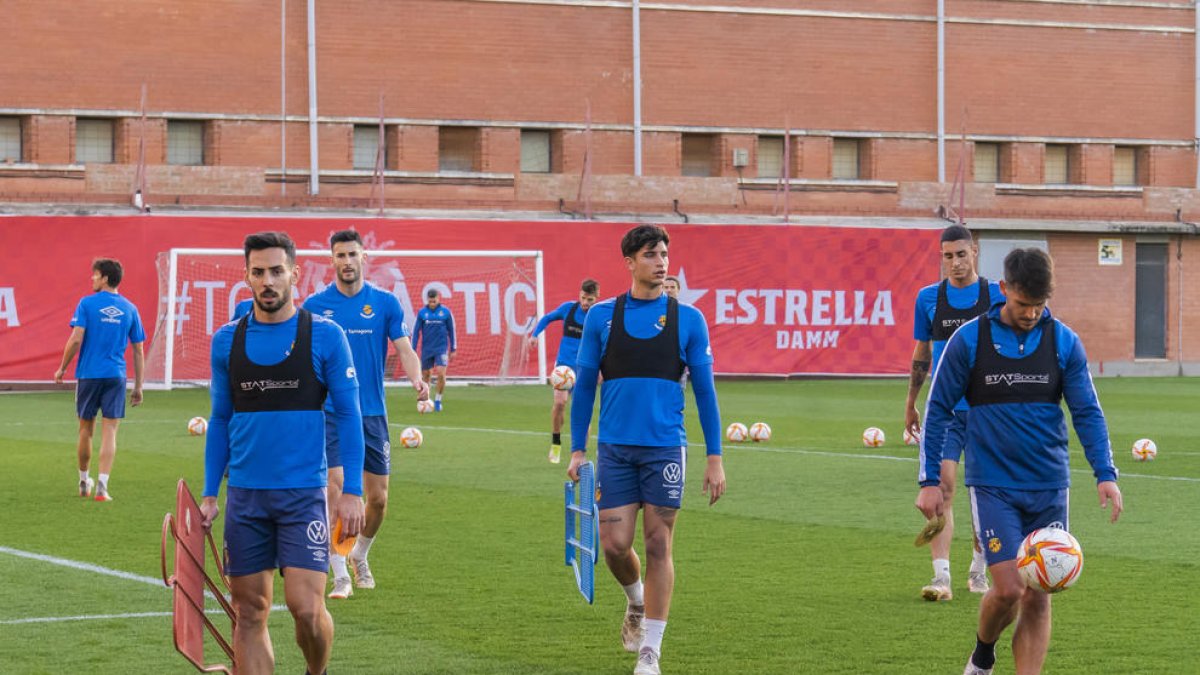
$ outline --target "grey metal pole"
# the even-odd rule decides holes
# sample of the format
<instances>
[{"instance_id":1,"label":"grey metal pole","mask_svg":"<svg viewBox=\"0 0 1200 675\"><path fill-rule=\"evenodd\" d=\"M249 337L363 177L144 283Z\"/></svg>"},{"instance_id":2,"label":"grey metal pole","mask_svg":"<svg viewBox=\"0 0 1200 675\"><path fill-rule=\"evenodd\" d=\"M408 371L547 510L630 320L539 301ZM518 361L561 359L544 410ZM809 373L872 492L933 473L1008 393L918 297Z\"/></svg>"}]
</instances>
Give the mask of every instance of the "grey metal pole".
<instances>
[{"instance_id":1,"label":"grey metal pole","mask_svg":"<svg viewBox=\"0 0 1200 675\"><path fill-rule=\"evenodd\" d=\"M937 5L937 103L937 174L939 183L944 183L946 162L945 149L945 11L945 0L938 0Z\"/></svg>"},{"instance_id":2,"label":"grey metal pole","mask_svg":"<svg viewBox=\"0 0 1200 675\"><path fill-rule=\"evenodd\" d=\"M307 6L308 40L308 75L309 97L309 135L310 157L310 195L317 195L319 191L318 129L317 114L316 44L315 9L315 0L308 0Z\"/></svg>"},{"instance_id":3,"label":"grey metal pole","mask_svg":"<svg viewBox=\"0 0 1200 675\"><path fill-rule=\"evenodd\" d=\"M640 37L640 0L632 0L633 82L633 116L634 138L634 175L638 177L642 176L642 103L641 99L642 93Z\"/></svg>"}]
</instances>

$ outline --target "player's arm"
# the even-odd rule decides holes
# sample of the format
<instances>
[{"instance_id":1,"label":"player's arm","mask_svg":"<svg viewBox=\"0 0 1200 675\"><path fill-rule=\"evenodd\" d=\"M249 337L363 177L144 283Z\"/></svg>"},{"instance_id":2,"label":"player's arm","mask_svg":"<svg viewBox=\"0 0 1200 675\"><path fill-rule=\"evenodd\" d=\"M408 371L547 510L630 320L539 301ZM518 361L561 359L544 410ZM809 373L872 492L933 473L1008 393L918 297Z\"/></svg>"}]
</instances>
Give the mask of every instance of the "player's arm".
<instances>
[{"instance_id":1,"label":"player's arm","mask_svg":"<svg viewBox=\"0 0 1200 675\"><path fill-rule=\"evenodd\" d=\"M233 413L232 397L230 391L228 369L228 356L231 342L220 332L213 339L211 347L211 369L210 392L211 408L208 427L205 437L205 476L202 502L200 506L203 517L202 523L206 530L210 528L219 511L217 500L230 455L228 433L229 423Z\"/></svg>"},{"instance_id":2,"label":"player's arm","mask_svg":"<svg viewBox=\"0 0 1200 675\"><path fill-rule=\"evenodd\" d=\"M134 388L131 394L131 406L139 406L143 399L144 366L145 362L144 349L145 336L139 314L135 310L133 314L133 321L131 325L129 338L132 344L135 379Z\"/></svg>"},{"instance_id":3,"label":"player's arm","mask_svg":"<svg viewBox=\"0 0 1200 675\"><path fill-rule=\"evenodd\" d=\"M421 365L420 360L407 336L403 336L393 340L393 344L397 351L404 371L411 384L416 391L418 400L428 399L429 393L428 384L421 378Z\"/></svg>"},{"instance_id":4,"label":"player's arm","mask_svg":"<svg viewBox=\"0 0 1200 675\"><path fill-rule=\"evenodd\" d=\"M565 320L566 313L564 311L564 307L568 305L563 305L548 313L539 319L533 330L529 334L529 338L531 342L536 342L537 337L548 327L550 323L557 321Z\"/></svg>"},{"instance_id":5,"label":"player's arm","mask_svg":"<svg viewBox=\"0 0 1200 675\"><path fill-rule=\"evenodd\" d=\"M690 372L690 380L706 445L706 465L702 487L702 493L709 495L710 505L716 502L725 492L726 484L722 454L723 435L713 373L713 359L707 324L702 313L693 307L681 307L679 312L682 334L686 342L682 346L685 360Z\"/></svg>"},{"instance_id":6,"label":"player's arm","mask_svg":"<svg viewBox=\"0 0 1200 675\"><path fill-rule=\"evenodd\" d=\"M59 368L55 371L54 380L57 383L62 383L65 374L71 362L78 353L81 347L85 330L82 326L74 326L64 348L64 352L62 358Z\"/></svg>"},{"instance_id":7,"label":"player's arm","mask_svg":"<svg viewBox=\"0 0 1200 675\"><path fill-rule=\"evenodd\" d=\"M1073 332L1062 330L1058 334L1060 349L1065 358L1063 366L1063 395L1071 414L1072 422L1097 481L1097 489L1102 508L1112 503L1111 521L1115 523L1123 509L1122 495L1117 485L1118 472L1113 462L1111 444L1103 411L1099 403L1087 365L1086 352L1081 342Z\"/></svg>"},{"instance_id":8,"label":"player's arm","mask_svg":"<svg viewBox=\"0 0 1200 675\"><path fill-rule=\"evenodd\" d=\"M578 468L585 461L588 430L591 424L596 393L600 370L599 366L602 353L602 332L606 319L601 319L599 311L594 309L586 316L578 354L576 368L576 383L573 391L570 412L571 445L572 451L571 460L567 474L573 480L578 480Z\"/></svg>"},{"instance_id":9,"label":"player's arm","mask_svg":"<svg viewBox=\"0 0 1200 675\"><path fill-rule=\"evenodd\" d=\"M921 430L920 415L916 405L919 394L930 372L932 359L932 341L917 341L912 358L909 385L905 408L905 427L913 436L918 436Z\"/></svg>"},{"instance_id":10,"label":"player's arm","mask_svg":"<svg viewBox=\"0 0 1200 675\"><path fill-rule=\"evenodd\" d=\"M447 308L447 323L446 321L448 339L449 351L452 354L456 352L457 348L457 343L455 325L453 313Z\"/></svg>"},{"instance_id":11,"label":"player's arm","mask_svg":"<svg viewBox=\"0 0 1200 675\"><path fill-rule=\"evenodd\" d=\"M969 334L977 339L977 323L972 331L969 327L960 328L948 342L932 384L927 401L924 431L921 437L919 456L919 479L920 488L916 504L917 508L929 519L942 514L943 502L940 486L940 472L943 446L947 431L953 419L953 411L956 404L965 395L973 363L974 341L967 338Z\"/></svg>"},{"instance_id":12,"label":"player's arm","mask_svg":"<svg viewBox=\"0 0 1200 675\"><path fill-rule=\"evenodd\" d=\"M364 506L361 495L365 445L359 396L359 389L349 345L343 330L335 324L330 323L323 327L329 329L322 334L323 342L321 372L332 405L334 422L341 449L344 479L343 492L334 508L335 517L342 520L342 534L347 537L356 536L361 529L364 517Z\"/></svg>"}]
</instances>

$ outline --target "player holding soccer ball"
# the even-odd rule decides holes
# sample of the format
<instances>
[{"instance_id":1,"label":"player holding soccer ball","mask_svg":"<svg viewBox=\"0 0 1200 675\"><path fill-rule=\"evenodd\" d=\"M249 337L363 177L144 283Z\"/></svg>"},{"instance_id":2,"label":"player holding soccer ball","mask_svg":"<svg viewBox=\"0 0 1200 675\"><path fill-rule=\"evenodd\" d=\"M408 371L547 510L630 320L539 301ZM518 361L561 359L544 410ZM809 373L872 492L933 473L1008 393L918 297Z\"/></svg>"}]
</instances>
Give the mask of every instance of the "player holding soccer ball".
<instances>
[{"instance_id":1,"label":"player holding soccer ball","mask_svg":"<svg viewBox=\"0 0 1200 675\"><path fill-rule=\"evenodd\" d=\"M563 332L554 366L567 366L575 370L580 338L583 332L583 324L588 311L598 298L598 282L592 279L585 279L581 284L578 301L565 302L553 311L540 318L530 335L529 339L530 345L536 345L537 337L554 321L563 321ZM564 390L555 388L553 392L553 402L551 414L552 440L548 456L549 461L556 464L560 462L561 454L561 431L563 424L565 408L571 394L570 389Z\"/></svg>"},{"instance_id":2,"label":"player holding soccer ball","mask_svg":"<svg viewBox=\"0 0 1200 675\"><path fill-rule=\"evenodd\" d=\"M927 286L918 293L914 316L914 338L918 341L913 354L908 394L905 406L905 430L913 437L920 438L921 428L916 401L929 372L937 366L950 337L959 326L986 311L1004 298L997 284L980 277L976 271L978 249L969 230L961 225L953 225L944 229L939 240L944 281ZM963 453L968 406L965 399L957 402L942 451L940 473L945 515L945 527L930 542L934 578L922 590L922 597L930 601L947 601L953 599L949 559L954 530L953 509L959 462ZM987 567L980 544L976 541L968 574L968 590L981 594L988 590Z\"/></svg>"},{"instance_id":3,"label":"player holding soccer ball","mask_svg":"<svg viewBox=\"0 0 1200 675\"><path fill-rule=\"evenodd\" d=\"M976 645L963 674L989 675L995 662L995 644L1009 623L1017 622L1012 641L1017 674L1040 673L1047 652L1051 629L1050 596L1026 587L1017 570L1016 553L1025 536L1035 529L1054 526L1068 529L1068 487L1070 483L1067 430L1060 402L1066 400L1074 427L1096 479L1101 508L1111 504L1111 521L1116 522L1123 508L1106 423L1089 374L1084 348L1076 333L1052 316L1046 306L1053 290L1053 264L1047 253L1033 248L1012 250L1004 260L1004 304L962 325L949 340L933 382L927 406L916 506L928 519L944 513L945 503L939 484L943 448L951 431L956 404L965 396L971 407L966 426L966 483L994 585L982 598Z\"/></svg>"},{"instance_id":4,"label":"player holding soccer ball","mask_svg":"<svg viewBox=\"0 0 1200 675\"><path fill-rule=\"evenodd\" d=\"M352 229L333 233L330 242L335 282L306 300L304 308L335 322L345 330L352 354L358 380L365 446L364 473L362 479L366 508L365 522L349 556L357 588L370 589L376 586L366 557L384 518L387 506L390 465L390 442L384 388L385 366L389 342L394 345L404 370L420 401L428 398L428 386L421 378L421 364L410 342L402 308L395 295L364 281L364 269L367 259L360 234ZM330 503L336 503L344 482L339 440L331 400L326 406L326 451L329 474L328 497ZM344 599L353 593L346 557L331 552L331 568L335 582L329 598Z\"/></svg>"},{"instance_id":5,"label":"player holding soccer ball","mask_svg":"<svg viewBox=\"0 0 1200 675\"><path fill-rule=\"evenodd\" d=\"M350 349L343 330L333 322L294 306L291 292L298 278L294 242L283 232L262 232L245 237L246 281L254 293L254 313L220 328L211 340L211 411L205 451L205 484L201 508L204 529L209 530L219 511L217 498L228 467L225 527L226 571L237 619L232 643L239 673L271 673L275 664L268 628L276 568L282 571L287 606L294 619L296 639L310 673L324 673L333 645L333 622L324 602L330 529L326 503L325 404L327 395L332 401L345 473L345 487L333 510L346 537L358 535L363 519L362 485L363 441L358 385Z\"/></svg>"},{"instance_id":6,"label":"player holding soccer ball","mask_svg":"<svg viewBox=\"0 0 1200 675\"><path fill-rule=\"evenodd\" d=\"M702 490L714 504L725 492L726 482L721 455L722 431L713 378L712 357L706 322L700 311L663 294L663 281L667 273L669 236L661 227L643 224L625 233L620 247L633 282L629 292L593 306L586 319L577 362L576 399L571 409L572 454L567 476L578 481L578 469L585 460L588 427L591 421L598 376L603 374L597 459L599 532L606 563L626 593L628 604L620 635L625 649L638 653L635 675L658 675L662 641L675 582L671 550L674 526L684 489L687 441L684 429L684 393L678 382L685 366L691 369L693 390L708 450ZM641 575L641 561L632 548L638 511L643 509L643 529L646 563L644 588Z\"/></svg>"},{"instance_id":7,"label":"player holding soccer ball","mask_svg":"<svg viewBox=\"0 0 1200 675\"><path fill-rule=\"evenodd\" d=\"M456 352L457 346L455 327L453 316L449 309L441 303L440 292L436 289L429 289L426 293L427 305L418 311L413 331L413 342L420 345L421 365L423 379L433 387L432 376L437 378L434 408L436 412L442 412L442 398L450 356Z\"/></svg>"}]
</instances>

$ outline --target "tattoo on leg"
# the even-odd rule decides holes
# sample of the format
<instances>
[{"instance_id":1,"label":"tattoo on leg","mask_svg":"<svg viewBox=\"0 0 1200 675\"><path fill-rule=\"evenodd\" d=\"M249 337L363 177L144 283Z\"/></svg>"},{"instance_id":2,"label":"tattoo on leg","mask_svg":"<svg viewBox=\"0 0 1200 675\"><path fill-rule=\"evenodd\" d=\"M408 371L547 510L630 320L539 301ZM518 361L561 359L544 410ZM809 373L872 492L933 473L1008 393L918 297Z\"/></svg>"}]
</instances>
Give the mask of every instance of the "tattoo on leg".
<instances>
[{"instance_id":1,"label":"tattoo on leg","mask_svg":"<svg viewBox=\"0 0 1200 675\"><path fill-rule=\"evenodd\" d=\"M611 516L609 517L604 517L600 518L599 523L612 523L621 522L622 520L621 516Z\"/></svg>"},{"instance_id":2,"label":"tattoo on leg","mask_svg":"<svg viewBox=\"0 0 1200 675\"><path fill-rule=\"evenodd\" d=\"M665 520L673 521L678 509L661 506L653 506L656 515Z\"/></svg>"}]
</instances>

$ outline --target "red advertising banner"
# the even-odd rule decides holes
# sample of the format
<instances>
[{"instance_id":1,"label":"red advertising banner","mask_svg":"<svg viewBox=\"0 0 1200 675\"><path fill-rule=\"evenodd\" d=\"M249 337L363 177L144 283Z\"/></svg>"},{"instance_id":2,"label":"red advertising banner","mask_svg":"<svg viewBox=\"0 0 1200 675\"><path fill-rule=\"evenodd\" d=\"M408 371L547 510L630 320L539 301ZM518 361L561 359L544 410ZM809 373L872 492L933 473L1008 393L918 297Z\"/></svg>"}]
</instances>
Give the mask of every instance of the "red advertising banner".
<instances>
[{"instance_id":1,"label":"red advertising banner","mask_svg":"<svg viewBox=\"0 0 1200 675\"><path fill-rule=\"evenodd\" d=\"M718 374L902 374L908 371L912 349L913 302L918 289L939 279L936 230L779 226L665 224L670 236L671 272L682 278L681 300L696 305L708 319ZM580 280L590 277L600 281L602 299L627 290L630 281L618 245L630 223L434 220L398 220L371 218L229 218L192 216L68 217L17 216L0 218L0 230L10 253L0 260L0 381L50 381L70 331L68 321L79 299L90 292L90 262L97 257L117 257L126 271L119 291L138 306L151 343L164 339L154 333L160 300L156 258L171 248L239 248L246 233L271 229L287 231L302 249L326 249L330 233L352 226L363 234L370 249L543 250L546 310L577 297ZM442 298L464 325L467 314L477 318L471 328L479 332L528 323L530 309L527 296L518 284L497 287L498 300L484 291L464 292L477 286L468 268L458 275L451 266L429 280L451 291ZM225 286L192 294L188 320L218 325L228 317L228 296L236 282L231 277ZM409 284L402 306L420 307L422 285ZM561 331L551 327L547 355L552 361Z\"/></svg>"}]
</instances>

